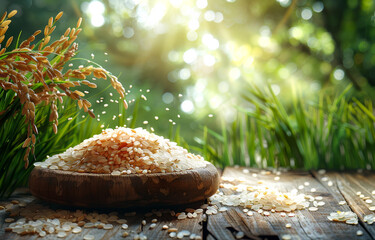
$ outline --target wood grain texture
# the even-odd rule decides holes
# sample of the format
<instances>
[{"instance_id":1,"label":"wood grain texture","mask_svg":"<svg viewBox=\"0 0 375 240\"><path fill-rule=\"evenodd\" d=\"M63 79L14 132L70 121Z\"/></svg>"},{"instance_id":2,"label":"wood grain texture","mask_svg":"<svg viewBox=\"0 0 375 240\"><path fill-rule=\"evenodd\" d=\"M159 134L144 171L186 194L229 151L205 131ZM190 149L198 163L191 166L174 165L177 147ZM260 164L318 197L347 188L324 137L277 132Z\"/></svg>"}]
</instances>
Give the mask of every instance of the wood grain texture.
<instances>
[{"instance_id":1,"label":"wood grain texture","mask_svg":"<svg viewBox=\"0 0 375 240\"><path fill-rule=\"evenodd\" d=\"M350 211L349 205L339 205L338 201L344 200L343 196L337 192L333 192L319 182L309 172L291 172L281 173L279 182L274 180L275 174L260 174L260 170L250 169L244 171L244 168L236 168L228 167L224 170L223 177L236 178L241 178L257 186L259 180L284 192L290 191L302 185L305 187L300 192L317 196L322 196L325 203L317 212L312 212L305 210L295 211L295 217L281 217L279 213L273 213L269 216L264 216L256 212L251 217L242 212L243 207L230 207L229 211L216 215L210 215L208 218L208 230L211 235L210 239L235 239L235 234L239 231L243 231L248 239L281 239L282 235L289 234L294 239L358 239L356 233L358 229L365 233L359 239L373 239L369 233L360 225L353 226L343 223L330 222L327 217L331 212L342 211ZM289 230L284 225L289 222L292 226ZM227 194L231 192L226 189L219 189ZM311 188L315 188L317 192L311 193ZM305 181L310 186L305 186ZM258 175L253 176L254 173Z\"/></svg>"},{"instance_id":2,"label":"wood grain texture","mask_svg":"<svg viewBox=\"0 0 375 240\"><path fill-rule=\"evenodd\" d=\"M178 220L176 216L171 216L171 211L178 212L184 211L184 208L160 209L133 209L128 211L124 211L121 209L100 209L102 210L84 208L86 213L94 212L103 213L109 213L112 211L117 211L119 218L126 219L129 227L127 230L121 229L121 224L113 223L114 228L110 230L99 229L95 228L82 228L82 232L77 234L69 233L65 239L74 240L82 240L86 234L94 235L96 240L121 239L133 239L136 235L143 234L149 239L169 239L168 232L162 229L163 225L167 225L178 229L178 231L187 230L190 232L202 237L203 232L202 229L202 214L198 214L197 218ZM55 204L49 204L39 199L37 199L28 192L23 191L22 196L18 193L14 195L8 201L0 201L0 205L4 205L9 204L10 201L16 199L26 204L27 209L29 205L36 204L42 204L55 211L64 210L69 210L73 211L80 208L71 207ZM45 237L41 238L36 235L28 235L22 236L12 233L5 233L4 230L9 224L4 222L5 218L9 217L9 213L3 210L0 213L1 224L0 222L0 239L28 240L41 239L52 240L57 239L56 234L50 234ZM156 227L152 229L150 228L153 219L157 219ZM126 238L122 237L123 232L127 231L130 235ZM142 225L142 220L146 220L146 225ZM187 207L199 207L197 206L191 205Z\"/></svg>"},{"instance_id":3,"label":"wood grain texture","mask_svg":"<svg viewBox=\"0 0 375 240\"><path fill-rule=\"evenodd\" d=\"M289 191L302 185L305 187L299 192L315 196L322 196L325 203L317 212L311 212L307 210L295 211L295 217L283 217L278 213L273 213L269 216L264 216L254 211L252 217L244 213L242 207L228 207L228 211L214 215L208 215L207 221L203 221L203 214L198 214L197 218L178 220L176 216L171 216L169 209L131 208L127 210L113 208L107 209L85 208L85 212L96 211L103 213L108 213L115 210L119 212L118 216L128 221L129 229L123 230L119 224L114 224L113 230L107 230L91 228L84 228L80 234L70 234L64 239L75 240L82 239L85 234L94 235L96 239L133 239L136 234L146 235L148 239L171 239L166 231L162 230L162 226L176 227L178 231L187 230L202 237L203 239L218 240L236 239L235 235L239 230L245 233L244 239L270 239L280 239L285 234L289 234L294 239L374 239L375 234L373 226L363 222L363 216L372 212L367 208L372 204L367 204L357 195L358 191L373 200L375 206L375 200L371 193L375 188L375 173L339 173L335 172L322 175L315 172L282 172L279 182L274 180L275 174L261 174L259 170L239 168L226 168L223 173L223 177L242 178L254 185L258 185L258 181L260 180L283 191ZM54 204L50 204L42 200L37 199L24 189L19 189L10 199L0 201L0 205L6 205L13 199L19 200L26 205L36 203L45 205L54 210L61 209L74 210L78 208ZM327 219L329 213L337 211L353 211L357 213L361 222L354 226L343 223L331 222ZM9 225L3 219L9 217L9 213L0 209L0 239L14 239L19 240L42 239L34 235L19 236L13 233L5 233L4 228ZM183 205L178 208L172 208L176 213L183 211L187 207L197 208L198 206ZM154 229L150 229L151 222L154 217L158 220ZM232 190L225 188L219 188L224 194L231 194ZM56 235L52 234L42 238L50 240L56 239ZM355 235L358 230L364 231L362 236ZM121 236L124 231L130 234L127 238ZM338 205L339 201L346 201L347 205ZM129 216L128 211L136 211L135 215ZM292 227L286 228L285 223L290 223ZM141 225L142 220L146 220L146 226ZM311 192L312 188L316 188L316 192ZM328 184L332 180L332 186ZM258 174L253 177L253 173ZM305 186L306 182L310 186Z\"/></svg>"},{"instance_id":4,"label":"wood grain texture","mask_svg":"<svg viewBox=\"0 0 375 240\"><path fill-rule=\"evenodd\" d=\"M325 185L327 184L327 181L322 181L323 177L328 177L329 180L333 182L336 195L342 195L344 199L350 207L352 211L358 215L359 220L367 231L371 234L374 240L375 238L375 228L371 225L364 222L364 215L374 214L369 209L370 206L375 206L375 198L372 193L375 189L375 175L373 172L353 173L355 172L350 173L348 172L344 173L330 172L323 175L313 172L314 176ZM359 192L374 202L369 204L364 201L358 194Z\"/></svg>"},{"instance_id":5,"label":"wood grain texture","mask_svg":"<svg viewBox=\"0 0 375 240\"><path fill-rule=\"evenodd\" d=\"M48 202L52 202L71 206L92 207L98 207L105 208L112 207L127 208L135 206L164 206L185 204L203 201L217 191L220 178L216 169L212 164L208 164L205 168L199 168L185 171L169 173L139 174L112 176L109 174L103 174L77 173L64 171L39 168L34 168L30 176L29 184L31 193L35 196Z\"/></svg>"}]
</instances>

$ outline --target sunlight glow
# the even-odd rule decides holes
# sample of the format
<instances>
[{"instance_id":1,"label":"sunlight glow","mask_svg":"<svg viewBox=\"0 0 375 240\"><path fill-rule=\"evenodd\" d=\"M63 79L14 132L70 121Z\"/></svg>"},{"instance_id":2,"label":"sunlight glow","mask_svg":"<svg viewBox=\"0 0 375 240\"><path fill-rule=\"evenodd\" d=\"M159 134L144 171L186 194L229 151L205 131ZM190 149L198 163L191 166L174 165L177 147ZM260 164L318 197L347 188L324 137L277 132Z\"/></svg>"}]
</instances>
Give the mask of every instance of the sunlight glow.
<instances>
[{"instance_id":1,"label":"sunlight glow","mask_svg":"<svg viewBox=\"0 0 375 240\"><path fill-rule=\"evenodd\" d=\"M215 19L215 12L214 12L211 10L207 11L206 11L204 15L205 20L211 22L209 21L214 21Z\"/></svg>"},{"instance_id":2,"label":"sunlight glow","mask_svg":"<svg viewBox=\"0 0 375 240\"><path fill-rule=\"evenodd\" d=\"M241 74L241 70L238 68L231 68L229 72L229 76L230 80L236 80L240 78Z\"/></svg>"},{"instance_id":3,"label":"sunlight glow","mask_svg":"<svg viewBox=\"0 0 375 240\"><path fill-rule=\"evenodd\" d=\"M95 17L91 17L91 21L90 19L91 24L95 27L102 27L100 26L104 25L104 23L105 21L103 16L102 15L98 15Z\"/></svg>"},{"instance_id":4,"label":"sunlight glow","mask_svg":"<svg viewBox=\"0 0 375 240\"><path fill-rule=\"evenodd\" d=\"M216 60L214 56L208 54L203 57L203 62L206 66L210 67L214 65L216 62Z\"/></svg>"},{"instance_id":5,"label":"sunlight glow","mask_svg":"<svg viewBox=\"0 0 375 240\"><path fill-rule=\"evenodd\" d=\"M105 9L105 7L103 3L99 1L95 0L91 2L90 2L87 8L87 11L91 14L93 15L98 14L102 15L104 13Z\"/></svg>"},{"instance_id":6,"label":"sunlight glow","mask_svg":"<svg viewBox=\"0 0 375 240\"><path fill-rule=\"evenodd\" d=\"M175 51L171 51L168 53L168 57L169 61L173 62L177 62L179 59L179 53Z\"/></svg>"},{"instance_id":7,"label":"sunlight glow","mask_svg":"<svg viewBox=\"0 0 375 240\"><path fill-rule=\"evenodd\" d=\"M228 92L229 88L229 84L225 81L221 81L218 86L218 88L221 93L225 93Z\"/></svg>"},{"instance_id":8,"label":"sunlight glow","mask_svg":"<svg viewBox=\"0 0 375 240\"><path fill-rule=\"evenodd\" d=\"M249 46L247 45L243 45L239 47L236 47L234 45L231 51L232 52L234 52L233 56L233 60L237 63L241 64L249 58L253 58L249 55L251 54L250 51L251 50Z\"/></svg>"},{"instance_id":9,"label":"sunlight glow","mask_svg":"<svg viewBox=\"0 0 375 240\"><path fill-rule=\"evenodd\" d=\"M189 21L188 26L190 30L196 30L198 29L200 25L198 20L197 19L193 19Z\"/></svg>"},{"instance_id":10,"label":"sunlight glow","mask_svg":"<svg viewBox=\"0 0 375 240\"><path fill-rule=\"evenodd\" d=\"M188 64L192 64L197 58L198 55L196 50L192 48L192 49L187 50L184 54L183 56L184 62Z\"/></svg>"},{"instance_id":11,"label":"sunlight glow","mask_svg":"<svg viewBox=\"0 0 375 240\"><path fill-rule=\"evenodd\" d=\"M212 36L213 35L207 33L203 35L202 40L203 44L207 46L210 50L214 50L218 49L220 45L218 40Z\"/></svg>"},{"instance_id":12,"label":"sunlight glow","mask_svg":"<svg viewBox=\"0 0 375 240\"><path fill-rule=\"evenodd\" d=\"M221 113L226 105L232 104L225 97L230 94L236 94L241 88L242 81L264 77L260 71L260 64L265 67L265 72L272 73L270 79L273 83L272 88L275 94L283 97L288 88L277 80L288 81L294 77L297 68L280 62L277 58L272 58L272 54L282 52L280 41L272 32L275 27L272 22L262 22L256 23L243 32L240 27L249 18L243 13L228 9L244 3L236 0L225 0L218 6L206 0L193 0L189 1L177 0L107 0L84 0L81 7L94 27L100 27L104 25L112 28L111 34L119 40L116 47L122 50L135 51L136 56L151 56L149 59L166 63L166 72L160 71L161 75L166 73L169 83L178 84L184 87L184 98L179 99L170 92L163 92L162 102L166 104L179 104L182 111L190 114L217 113L229 121L233 118L230 108L227 114ZM313 4L297 5L295 16L302 21L295 21L282 31L293 46L300 42L314 51L328 55L335 51L332 37L324 31L316 35L313 31L311 18L318 16L324 9L323 0L317 0ZM341 69L333 67L325 71L333 79L338 81L345 78L345 72ZM274 0L274 4L279 8L288 7L294 1L290 0ZM259 11L253 11L260 18ZM153 56L158 56L157 60Z\"/></svg>"},{"instance_id":13,"label":"sunlight glow","mask_svg":"<svg viewBox=\"0 0 375 240\"><path fill-rule=\"evenodd\" d=\"M296 39L301 39L303 36L303 30L299 27L293 27L289 29L289 32L290 36Z\"/></svg>"},{"instance_id":14,"label":"sunlight glow","mask_svg":"<svg viewBox=\"0 0 375 240\"><path fill-rule=\"evenodd\" d=\"M207 0L197 0L196 2L196 6L201 9L203 9L207 7L208 5Z\"/></svg>"},{"instance_id":15,"label":"sunlight glow","mask_svg":"<svg viewBox=\"0 0 375 240\"><path fill-rule=\"evenodd\" d=\"M214 22L219 23L223 21L224 19L224 17L222 13L221 12L217 12L216 11L215 18Z\"/></svg>"},{"instance_id":16,"label":"sunlight glow","mask_svg":"<svg viewBox=\"0 0 375 240\"><path fill-rule=\"evenodd\" d=\"M88 5L86 11L90 17L90 21L93 26L96 27L100 27L103 25L104 25L105 20L103 15L105 11L105 7L103 3L99 1L95 0L93 1L91 1Z\"/></svg>"},{"instance_id":17,"label":"sunlight glow","mask_svg":"<svg viewBox=\"0 0 375 240\"><path fill-rule=\"evenodd\" d=\"M275 84L272 84L271 86L272 90L276 96L279 95L281 90L279 85Z\"/></svg>"},{"instance_id":18,"label":"sunlight glow","mask_svg":"<svg viewBox=\"0 0 375 240\"><path fill-rule=\"evenodd\" d=\"M184 0L169 0L170 3L173 7L178 8L180 7L183 1Z\"/></svg>"},{"instance_id":19,"label":"sunlight glow","mask_svg":"<svg viewBox=\"0 0 375 240\"><path fill-rule=\"evenodd\" d=\"M194 112L194 105L192 101L190 100L186 100L182 102L181 106L180 106L182 111L186 113L190 114Z\"/></svg>"},{"instance_id":20,"label":"sunlight glow","mask_svg":"<svg viewBox=\"0 0 375 240\"><path fill-rule=\"evenodd\" d=\"M264 48L268 47L269 45L270 47L271 42L270 38L267 36L261 36L258 41L259 46L263 47Z\"/></svg>"},{"instance_id":21,"label":"sunlight glow","mask_svg":"<svg viewBox=\"0 0 375 240\"><path fill-rule=\"evenodd\" d=\"M153 27L157 25L162 19L166 13L167 10L166 6L162 3L157 3L152 9L147 17L146 26Z\"/></svg>"},{"instance_id":22,"label":"sunlight glow","mask_svg":"<svg viewBox=\"0 0 375 240\"><path fill-rule=\"evenodd\" d=\"M194 100L195 106L199 107L197 108L202 108L206 106L206 100L205 100L207 96L205 95L207 84L207 80L203 78L199 78L196 83L193 90L189 95L193 95L192 96Z\"/></svg>"},{"instance_id":23,"label":"sunlight glow","mask_svg":"<svg viewBox=\"0 0 375 240\"><path fill-rule=\"evenodd\" d=\"M211 97L209 101L209 104L212 109L217 109L221 104L222 106L222 98L220 96L216 95L216 96Z\"/></svg>"},{"instance_id":24,"label":"sunlight glow","mask_svg":"<svg viewBox=\"0 0 375 240\"><path fill-rule=\"evenodd\" d=\"M186 36L189 41L194 41L198 39L198 34L194 31L190 31L186 34L188 35Z\"/></svg>"}]
</instances>

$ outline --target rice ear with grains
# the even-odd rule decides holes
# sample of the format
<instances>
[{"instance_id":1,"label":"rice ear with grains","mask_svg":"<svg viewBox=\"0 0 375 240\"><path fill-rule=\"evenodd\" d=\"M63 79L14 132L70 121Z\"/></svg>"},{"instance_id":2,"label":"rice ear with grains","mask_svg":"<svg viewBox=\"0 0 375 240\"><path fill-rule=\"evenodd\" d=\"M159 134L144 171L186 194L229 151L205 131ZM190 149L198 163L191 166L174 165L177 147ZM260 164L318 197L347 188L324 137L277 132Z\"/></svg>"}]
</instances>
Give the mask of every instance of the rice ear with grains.
<instances>
[{"instance_id":1,"label":"rice ear with grains","mask_svg":"<svg viewBox=\"0 0 375 240\"><path fill-rule=\"evenodd\" d=\"M48 157L45 162L34 163L36 167L46 168L85 173L99 173L117 175L121 175L139 173L155 173L174 172L198 168L205 167L207 163L201 156L190 153L185 149L176 145L178 144L141 128L131 129L132 128L119 127L121 128L103 130L101 134L95 135L91 138L85 140L77 146L68 149L63 153Z\"/></svg>"}]
</instances>

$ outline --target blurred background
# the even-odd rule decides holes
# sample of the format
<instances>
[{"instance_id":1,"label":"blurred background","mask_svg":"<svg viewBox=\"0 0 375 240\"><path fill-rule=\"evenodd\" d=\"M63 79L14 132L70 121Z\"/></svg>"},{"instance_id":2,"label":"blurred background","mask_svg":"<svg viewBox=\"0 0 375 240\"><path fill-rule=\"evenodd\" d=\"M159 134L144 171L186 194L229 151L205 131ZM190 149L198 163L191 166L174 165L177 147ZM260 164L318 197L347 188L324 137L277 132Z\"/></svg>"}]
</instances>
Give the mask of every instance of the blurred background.
<instances>
[{"instance_id":1,"label":"blurred background","mask_svg":"<svg viewBox=\"0 0 375 240\"><path fill-rule=\"evenodd\" d=\"M128 125L150 129L158 134L174 139L188 147L220 165L237 164L255 166L279 166L352 168L357 167L373 167L373 150L363 151L359 156L351 154L349 162L340 160L347 152L343 152L341 146L346 146L344 140L351 141L357 152L373 146L374 126L372 103L375 97L375 8L373 0L278 0L272 1L254 0L79 0L2 0L0 11L18 10L7 35L18 36L22 29L21 39L25 39L37 29L43 29L50 17L64 10L64 15L57 25L54 35L56 39L70 26L74 26L79 17L83 17L82 32L78 38L79 52L77 57L96 62L117 76L128 92L127 99L130 106L126 116L118 105L118 94L108 88L109 82L101 81L98 88L87 95L97 115L95 123L102 128L118 126L120 121ZM298 116L293 115L299 108L304 114L304 121L321 122L320 129L325 141L314 135L315 128L308 124L301 130ZM349 109L360 106L352 100L364 103L361 113L367 114L366 127L362 126L360 119L345 118L348 114L359 115ZM287 122L285 126L278 123L277 115L267 114L267 106L276 106L282 117L285 109ZM335 117L334 113L339 112L337 97L344 93L349 111ZM322 130L330 127L330 120L339 120L340 126L325 135ZM272 103L262 96L262 90L271 93ZM332 137L338 135L336 130L343 134L344 138L336 143ZM316 164L296 164L308 160L310 154ZM337 165L330 165L332 157L337 151ZM73 63L78 65L88 61L76 59ZM357 157L362 158L361 165L354 165ZM303 104L296 103L295 96L303 100ZM317 111L304 110L318 105ZM319 110L327 112L327 116L319 115ZM284 135L278 136L278 129L282 129ZM288 140L291 135L296 139L292 143ZM307 139L304 143L298 139L303 136ZM267 123L272 125L260 125L258 121ZM334 104L335 108L323 108ZM285 149L284 157L279 157ZM136 118L133 114L137 107ZM295 154L293 148L299 149Z\"/></svg>"}]
</instances>

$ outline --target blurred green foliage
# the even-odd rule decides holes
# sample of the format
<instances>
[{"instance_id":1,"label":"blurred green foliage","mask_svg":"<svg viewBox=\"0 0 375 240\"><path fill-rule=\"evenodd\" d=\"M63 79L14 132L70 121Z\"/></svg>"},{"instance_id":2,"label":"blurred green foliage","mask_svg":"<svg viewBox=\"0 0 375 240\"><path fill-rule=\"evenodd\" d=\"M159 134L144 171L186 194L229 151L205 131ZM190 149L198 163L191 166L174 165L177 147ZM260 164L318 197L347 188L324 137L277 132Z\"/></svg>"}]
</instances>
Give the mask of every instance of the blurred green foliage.
<instances>
[{"instance_id":1,"label":"blurred green foliage","mask_svg":"<svg viewBox=\"0 0 375 240\"><path fill-rule=\"evenodd\" d=\"M202 152L205 159L218 163L223 167L229 165L238 165L262 168L271 167L277 168L281 167L303 169L317 169L321 168L335 170L358 169L374 169L375 145L375 117L372 101L361 102L354 97L350 86L337 96L327 97L323 92L319 95L319 99L316 103L310 102L303 98L299 91L294 89L292 93L292 108L288 108L279 101L270 85L265 89L260 89L255 85L248 85L249 89L244 92L244 98L253 104L254 108L248 109L240 108L235 120L230 127L223 124L220 133L205 128L203 138L196 138L200 146L197 150Z\"/></svg>"},{"instance_id":2,"label":"blurred green foliage","mask_svg":"<svg viewBox=\"0 0 375 240\"><path fill-rule=\"evenodd\" d=\"M105 82L98 83L97 91L90 90L89 98L98 117L93 123L97 128L124 125L135 127L141 126L177 141L198 151L219 165L237 164L264 167L263 160L270 166L290 166L293 158L294 167L315 168L319 167L350 168L373 166L372 135L374 124L372 104L374 100L375 34L374 2L370 0L345 0L341 1L293 0L262 1L232 0L223 1L203 0L144 0L3 0L0 11L16 9L20 12L14 19L8 34L17 36L22 29L22 36L28 36L45 25L48 18L62 10L65 14L56 30L56 37L68 26L74 26L78 17L83 16L83 31L78 41L80 45L80 57L95 61L113 73L119 75L119 79L129 91L127 98L130 104L126 119L124 110L116 104L117 95L110 92ZM342 156L340 149L350 147L364 155L358 164L353 163L355 155ZM341 95L350 83L354 87L345 95ZM318 135L329 123L333 124L324 134ZM69 143L61 142L62 146L67 147ZM75 60L78 66L83 60ZM296 133L288 137L288 131ZM293 89L298 89L297 93L292 94ZM88 136L93 134L88 132L82 135ZM245 91L249 85L254 87ZM363 115L363 121L357 117Z\"/></svg>"},{"instance_id":3,"label":"blurred green foliage","mask_svg":"<svg viewBox=\"0 0 375 240\"><path fill-rule=\"evenodd\" d=\"M196 0L185 1L177 0L141 1L131 0L92 0L64 1L42 0L35 1L13 0L1 5L0 10L18 9L19 13L10 34L17 35L20 28L27 37L35 29L43 26L48 18L62 9L65 13L61 23L65 26L73 25L79 16L84 17L83 26L84 30L80 40L81 57L90 58L92 52L95 56L95 60L113 72L120 73L123 83L139 88L150 88L152 92L148 104L154 113L162 112L161 103L170 108L173 114L164 114L166 119L175 118L183 101L191 101L194 107L193 118L198 120L207 119L207 114L213 113L225 118L229 121L233 120L234 113L232 104L240 104L242 99L236 98L243 83L256 80L267 81L272 84L276 94L285 102L290 101L290 84L297 84L313 100L322 88L343 89L350 81L363 97L373 95L372 89L366 86L375 84L372 74L374 63L373 51L375 50L374 7L373 1L312 1L302 0L254 1L238 0L218 1ZM165 92L165 102L161 101ZM183 94L182 98L177 97L179 93Z\"/></svg>"}]
</instances>

